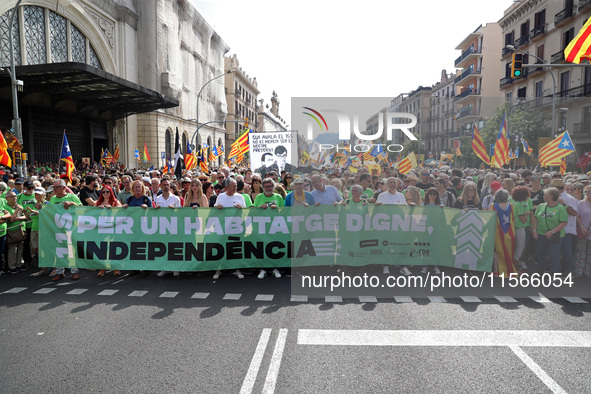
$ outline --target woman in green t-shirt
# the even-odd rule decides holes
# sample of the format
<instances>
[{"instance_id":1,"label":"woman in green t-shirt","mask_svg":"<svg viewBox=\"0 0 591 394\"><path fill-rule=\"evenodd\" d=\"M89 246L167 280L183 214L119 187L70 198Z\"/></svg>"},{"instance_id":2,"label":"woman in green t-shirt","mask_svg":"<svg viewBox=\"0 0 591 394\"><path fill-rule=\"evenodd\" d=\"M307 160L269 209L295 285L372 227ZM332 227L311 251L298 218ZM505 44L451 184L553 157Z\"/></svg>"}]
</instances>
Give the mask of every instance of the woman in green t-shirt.
<instances>
[{"instance_id":1,"label":"woman in green t-shirt","mask_svg":"<svg viewBox=\"0 0 591 394\"><path fill-rule=\"evenodd\" d=\"M17 194L11 191L6 194L7 203L4 208L11 214L8 220L7 234L13 232L24 232L24 221L27 219L23 213L23 207L16 203ZM23 250L24 241L22 241L11 243L8 240L7 253L7 258L8 268L10 273L15 273L19 271Z\"/></svg>"},{"instance_id":2,"label":"woman in green t-shirt","mask_svg":"<svg viewBox=\"0 0 591 394\"><path fill-rule=\"evenodd\" d=\"M536 254L539 274L543 274L546 268L545 257L549 254L551 265L551 273L560 273L560 250L565 234L564 228L568 220L568 214L564 205L557 203L561 192L556 188L552 187L544 190L544 203L539 204L532 220L532 229L533 237L537 240L536 249ZM557 243L551 241L551 237L556 234L561 234Z\"/></svg>"},{"instance_id":3,"label":"woman in green t-shirt","mask_svg":"<svg viewBox=\"0 0 591 394\"><path fill-rule=\"evenodd\" d=\"M527 230L530 225L533 207L533 203L530 197L530 189L526 186L518 186L512 189L512 197L509 201L513 204L514 208L515 226L515 239L514 262L515 266L522 270L528 269L525 263L526 255L525 250L527 242Z\"/></svg>"}]
</instances>

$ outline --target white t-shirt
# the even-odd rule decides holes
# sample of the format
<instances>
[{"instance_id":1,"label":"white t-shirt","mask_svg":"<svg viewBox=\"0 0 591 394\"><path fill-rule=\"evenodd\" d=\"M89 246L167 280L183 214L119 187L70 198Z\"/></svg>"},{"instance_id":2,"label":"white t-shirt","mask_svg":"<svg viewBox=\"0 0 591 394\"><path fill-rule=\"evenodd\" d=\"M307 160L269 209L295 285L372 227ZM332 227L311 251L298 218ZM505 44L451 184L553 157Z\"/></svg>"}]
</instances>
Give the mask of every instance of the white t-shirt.
<instances>
[{"instance_id":1,"label":"white t-shirt","mask_svg":"<svg viewBox=\"0 0 591 394\"><path fill-rule=\"evenodd\" d=\"M570 207L576 211L577 211L578 200L569 194L565 192L560 194L560 198L562 198L566 205L566 207ZM568 216L567 224L565 228L565 233L573 234L575 235L577 234L576 227L577 227L576 220L576 216Z\"/></svg>"},{"instance_id":2,"label":"white t-shirt","mask_svg":"<svg viewBox=\"0 0 591 394\"><path fill-rule=\"evenodd\" d=\"M216 207L221 205L223 207L234 207L234 205L239 204L244 208L246 205L244 198L241 194L235 192L232 196L228 196L225 192L217 196L216 202L214 206Z\"/></svg>"},{"instance_id":3,"label":"white t-shirt","mask_svg":"<svg viewBox=\"0 0 591 394\"><path fill-rule=\"evenodd\" d=\"M378 195L377 202L381 202L382 204L391 205L407 205L405 196L401 193L397 191L393 194L388 191L384 192L383 192Z\"/></svg>"},{"instance_id":4,"label":"white t-shirt","mask_svg":"<svg viewBox=\"0 0 591 394\"><path fill-rule=\"evenodd\" d=\"M163 194L159 195L155 198L155 203L157 207L169 207L169 205L180 208L181 206L179 197L173 194L169 195L168 199L164 199Z\"/></svg>"}]
</instances>

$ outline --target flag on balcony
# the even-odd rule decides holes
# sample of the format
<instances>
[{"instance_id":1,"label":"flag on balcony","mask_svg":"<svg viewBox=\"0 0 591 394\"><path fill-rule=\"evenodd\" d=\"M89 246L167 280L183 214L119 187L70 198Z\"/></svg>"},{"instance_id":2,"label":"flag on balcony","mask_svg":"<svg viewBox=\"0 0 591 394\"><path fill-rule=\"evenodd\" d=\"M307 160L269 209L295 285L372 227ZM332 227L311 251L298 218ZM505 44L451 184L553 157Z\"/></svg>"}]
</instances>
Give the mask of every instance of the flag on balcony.
<instances>
[{"instance_id":1,"label":"flag on balcony","mask_svg":"<svg viewBox=\"0 0 591 394\"><path fill-rule=\"evenodd\" d=\"M566 160L564 156L561 160L560 169L560 173L563 177L566 171L567 166L566 165Z\"/></svg>"},{"instance_id":2,"label":"flag on balcony","mask_svg":"<svg viewBox=\"0 0 591 394\"><path fill-rule=\"evenodd\" d=\"M491 159L491 166L493 167L502 168L502 166L509 163L509 134L506 119L506 114L505 114L501 125L497 137L495 144L494 154Z\"/></svg>"},{"instance_id":3,"label":"flag on balcony","mask_svg":"<svg viewBox=\"0 0 591 394\"><path fill-rule=\"evenodd\" d=\"M417 166L417 163L416 158L414 152L411 152L407 157L401 160L398 164L398 171L403 174L407 174L409 171Z\"/></svg>"},{"instance_id":4,"label":"flag on balcony","mask_svg":"<svg viewBox=\"0 0 591 394\"><path fill-rule=\"evenodd\" d=\"M579 31L575 37L568 45L564 51L565 60L570 62L579 64L583 58L591 59L591 17L587 21Z\"/></svg>"},{"instance_id":5,"label":"flag on balcony","mask_svg":"<svg viewBox=\"0 0 591 394\"><path fill-rule=\"evenodd\" d=\"M574 152L573 144L567 130L540 149L538 160L543 167L554 165L559 165L562 158L565 157Z\"/></svg>"},{"instance_id":6,"label":"flag on balcony","mask_svg":"<svg viewBox=\"0 0 591 394\"><path fill-rule=\"evenodd\" d=\"M531 156L533 152L533 149L530 147L529 146L527 142L524 138L521 138L521 142L523 147L524 152L529 156Z\"/></svg>"},{"instance_id":7,"label":"flag on balcony","mask_svg":"<svg viewBox=\"0 0 591 394\"><path fill-rule=\"evenodd\" d=\"M486 152L485 146L481 136L475 124L473 126L472 140L471 142L473 150L476 156L480 158L482 161L488 165L490 165L490 159Z\"/></svg>"},{"instance_id":8,"label":"flag on balcony","mask_svg":"<svg viewBox=\"0 0 591 394\"><path fill-rule=\"evenodd\" d=\"M65 162L66 168L66 175L71 183L72 179L72 172L75 167L72 156L67 138L64 130L62 149L61 151L60 160ZM3 142L6 147L6 141L5 143L3 136L0 142L0 146Z\"/></svg>"}]
</instances>

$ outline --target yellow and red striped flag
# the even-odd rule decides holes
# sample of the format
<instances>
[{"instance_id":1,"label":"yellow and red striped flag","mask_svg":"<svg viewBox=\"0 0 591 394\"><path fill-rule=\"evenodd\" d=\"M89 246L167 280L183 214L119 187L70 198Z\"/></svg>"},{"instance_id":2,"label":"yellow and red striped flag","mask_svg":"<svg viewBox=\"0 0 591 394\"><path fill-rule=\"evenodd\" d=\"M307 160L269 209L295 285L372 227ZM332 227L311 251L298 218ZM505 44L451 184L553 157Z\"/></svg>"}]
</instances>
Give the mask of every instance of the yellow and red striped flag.
<instances>
[{"instance_id":1,"label":"yellow and red striped flag","mask_svg":"<svg viewBox=\"0 0 591 394\"><path fill-rule=\"evenodd\" d=\"M494 167L500 168L504 165L510 163L509 156L509 134L506 119L506 114L505 114L501 125L499 131L495 144L493 157L491 159L491 166Z\"/></svg>"},{"instance_id":2,"label":"yellow and red striped flag","mask_svg":"<svg viewBox=\"0 0 591 394\"><path fill-rule=\"evenodd\" d=\"M250 129L248 129L231 145L231 149L228 158L230 158L236 156L240 153L245 153L249 151L249 138L248 140Z\"/></svg>"},{"instance_id":3,"label":"yellow and red striped flag","mask_svg":"<svg viewBox=\"0 0 591 394\"><path fill-rule=\"evenodd\" d=\"M566 171L567 166L566 165L566 160L564 156L561 160L560 171L560 173L563 177Z\"/></svg>"},{"instance_id":4,"label":"yellow and red striped flag","mask_svg":"<svg viewBox=\"0 0 591 394\"><path fill-rule=\"evenodd\" d=\"M409 171L417 166L417 163L416 158L414 152L411 152L407 157L401 160L398 164L398 171L403 174L407 174Z\"/></svg>"},{"instance_id":5,"label":"yellow and red striped flag","mask_svg":"<svg viewBox=\"0 0 591 394\"><path fill-rule=\"evenodd\" d=\"M574 147L567 130L540 149L538 160L543 167L554 165L559 165L562 158L574 152Z\"/></svg>"},{"instance_id":6,"label":"yellow and red striped flag","mask_svg":"<svg viewBox=\"0 0 591 394\"><path fill-rule=\"evenodd\" d=\"M455 149L455 155L458 156L462 156L462 154L460 148L461 147L459 147Z\"/></svg>"},{"instance_id":7,"label":"yellow and red striped flag","mask_svg":"<svg viewBox=\"0 0 591 394\"><path fill-rule=\"evenodd\" d=\"M568 45L564 51L564 56L566 61L579 64L583 58L591 58L591 17L587 21L579 31L575 37Z\"/></svg>"},{"instance_id":8,"label":"yellow and red striped flag","mask_svg":"<svg viewBox=\"0 0 591 394\"><path fill-rule=\"evenodd\" d=\"M6 141L2 132L0 132L0 164L1 164L9 168L12 167L12 160L8 152L8 145ZM65 137L65 133L64 131L64 135Z\"/></svg>"},{"instance_id":9,"label":"yellow and red striped flag","mask_svg":"<svg viewBox=\"0 0 591 394\"><path fill-rule=\"evenodd\" d=\"M186 170L191 170L196 167L197 167L197 159L193 154L189 143L187 140L187 145L185 154L184 159Z\"/></svg>"},{"instance_id":10,"label":"yellow and red striped flag","mask_svg":"<svg viewBox=\"0 0 591 394\"><path fill-rule=\"evenodd\" d=\"M443 154L442 152L441 157L441 161L448 160L452 162L454 162L453 157L455 155L451 154Z\"/></svg>"},{"instance_id":11,"label":"yellow and red striped flag","mask_svg":"<svg viewBox=\"0 0 591 394\"><path fill-rule=\"evenodd\" d=\"M472 137L472 142L471 142L473 150L476 156L480 158L483 162L490 166L490 159L481 136L475 124L474 123Z\"/></svg>"},{"instance_id":12,"label":"yellow and red striped flag","mask_svg":"<svg viewBox=\"0 0 591 394\"><path fill-rule=\"evenodd\" d=\"M116 164L118 162L120 154L119 145L117 144L113 155L111 159L111 162L112 164Z\"/></svg>"}]
</instances>

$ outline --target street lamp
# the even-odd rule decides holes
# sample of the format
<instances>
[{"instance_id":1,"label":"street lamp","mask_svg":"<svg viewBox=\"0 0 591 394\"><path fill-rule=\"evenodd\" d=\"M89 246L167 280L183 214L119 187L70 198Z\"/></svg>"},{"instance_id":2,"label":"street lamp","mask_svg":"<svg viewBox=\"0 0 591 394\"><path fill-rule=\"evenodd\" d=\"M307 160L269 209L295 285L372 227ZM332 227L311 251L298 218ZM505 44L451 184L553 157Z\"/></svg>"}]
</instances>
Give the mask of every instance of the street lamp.
<instances>
[{"instance_id":1,"label":"street lamp","mask_svg":"<svg viewBox=\"0 0 591 394\"><path fill-rule=\"evenodd\" d=\"M223 123L226 121L211 121L207 122L200 126L199 123L199 107L200 97L202 92L206 85L220 77L227 75L236 71L236 69L231 69L226 72L220 75L214 77L204 83L197 95L196 108L196 130L191 139L191 144L198 145L193 142L197 135L200 128L210 123Z\"/></svg>"},{"instance_id":2,"label":"street lamp","mask_svg":"<svg viewBox=\"0 0 591 394\"><path fill-rule=\"evenodd\" d=\"M13 107L13 128L15 136L18 142L22 144L22 134L21 121L18 109L18 104L17 89L22 91L23 81L17 80L16 78L14 54L13 41L13 25L19 7L22 0L18 0L16 4L11 11L9 25L9 47L10 69L11 86ZM17 166L17 172L19 177L23 177L22 166Z\"/></svg>"},{"instance_id":3,"label":"street lamp","mask_svg":"<svg viewBox=\"0 0 591 394\"><path fill-rule=\"evenodd\" d=\"M551 135L553 135L555 128L555 114L556 108L555 110L556 98L556 83L554 73L550 68L550 73L552 77L553 83L552 106L552 126ZM533 57L539 60L544 64L548 64L547 62L537 56L533 55L526 51L520 50L509 44L510 45L505 45L507 49L523 53ZM522 65L525 67L528 65Z\"/></svg>"}]
</instances>

